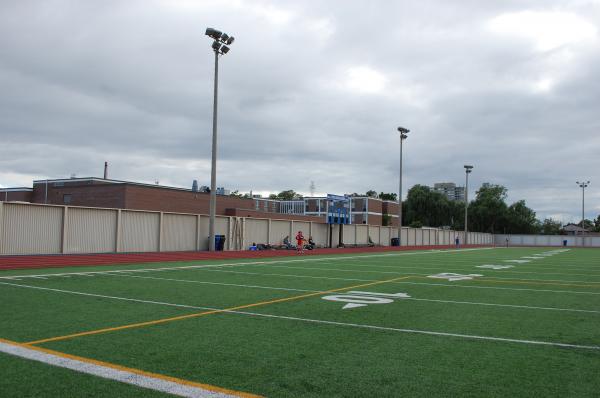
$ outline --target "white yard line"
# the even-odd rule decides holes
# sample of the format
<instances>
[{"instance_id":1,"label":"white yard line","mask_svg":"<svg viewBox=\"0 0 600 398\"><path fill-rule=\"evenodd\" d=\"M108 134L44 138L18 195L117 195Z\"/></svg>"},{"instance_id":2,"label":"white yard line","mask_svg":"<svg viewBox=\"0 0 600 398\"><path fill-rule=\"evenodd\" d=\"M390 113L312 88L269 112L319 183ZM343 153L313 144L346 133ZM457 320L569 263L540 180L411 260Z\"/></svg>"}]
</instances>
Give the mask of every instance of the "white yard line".
<instances>
[{"instance_id":1,"label":"white yard line","mask_svg":"<svg viewBox=\"0 0 600 398\"><path fill-rule=\"evenodd\" d=\"M305 267L281 265L277 265L272 268L278 268L295 269L317 271L351 272L358 273L385 274L404 275L425 276L429 276L429 273L400 272L390 271L362 270L352 270L337 268ZM485 275L484 277L491 280L507 280L519 282L558 282L566 284L573 283L587 283L596 284L600 287L600 282L565 280L530 279L507 278L497 277L489 275ZM264 266L269 266L269 264L264 264Z\"/></svg>"},{"instance_id":2,"label":"white yard line","mask_svg":"<svg viewBox=\"0 0 600 398\"><path fill-rule=\"evenodd\" d=\"M543 289L521 288L498 287L494 286L475 286L471 285L449 284L435 283L415 282L398 281L394 282L389 282L395 284L409 284L420 285L439 286L459 288L489 289L498 290L521 291L545 292L556 293L586 294L591 295L600 295L600 292L575 291L567 290L557 290Z\"/></svg>"},{"instance_id":3,"label":"white yard line","mask_svg":"<svg viewBox=\"0 0 600 398\"><path fill-rule=\"evenodd\" d=\"M304 322L370 329L377 330L438 336L491 341L550 346L585 349L599 350L600 346L594 346L570 344L555 342L550 342L534 340L527 340L487 336L483 336L422 330L413 329L397 328L360 324L339 322L304 318L268 314L239 311L226 310L208 307L194 306L162 302L101 295L88 293L38 287L0 282L0 284L12 285L20 287L54 291L64 293L96 297L152 304L194 309L220 311L227 313L239 314L262 317L300 321Z\"/></svg>"},{"instance_id":4,"label":"white yard line","mask_svg":"<svg viewBox=\"0 0 600 398\"><path fill-rule=\"evenodd\" d=\"M433 267L421 266L397 266L370 264L364 264L348 263L343 265L346 267L359 267L378 268L395 269L399 270L404 269L434 270L448 270L448 268L452 268L454 270L472 270L473 265L467 266L457 266L445 264ZM569 273L561 273L557 272L555 273L524 271L502 270L497 273L533 274L538 275L553 275L576 276L593 276L600 277L600 274L591 274ZM490 261L492 264L494 261Z\"/></svg>"},{"instance_id":5,"label":"white yard line","mask_svg":"<svg viewBox=\"0 0 600 398\"><path fill-rule=\"evenodd\" d=\"M177 304L173 304L165 302L129 298L76 291L28 285L0 282L0 285L7 285L17 287L25 288L69 294L118 300L177 307L198 309L215 310L215 308ZM451 304L475 305L497 307L518 308L523 309L556 311L590 313L600 313L600 311L592 310L532 306L475 302L420 298L410 297L402 300L409 300ZM297 291L313 293L323 292L325 295L327 290L314 290L274 287L236 284L227 284L215 283L209 282L213 284L249 288L256 288L274 290ZM172 281L190 283L203 283L200 281L167 279L165 280ZM134 277L140 278L149 279L144 277ZM153 280L158 278L149 278Z\"/></svg>"},{"instance_id":6,"label":"white yard line","mask_svg":"<svg viewBox=\"0 0 600 398\"><path fill-rule=\"evenodd\" d=\"M535 340L528 340L507 338L453 333L401 328L386 327L371 325L320 320L295 317L255 313L240 311L230 311L235 313L240 314L264 317L299 321L306 322L359 328L406 333L448 337L453 337L467 339L503 342L523 344L536 345L552 346L556 347L600 350L600 346L580 345L555 342L551 342Z\"/></svg>"},{"instance_id":7,"label":"white yard line","mask_svg":"<svg viewBox=\"0 0 600 398\"><path fill-rule=\"evenodd\" d=\"M421 285L438 286L464 288L489 289L515 291L551 292L552 293L564 293L585 294L600 295L600 293L579 291L561 290L538 289L524 288L512 288L506 287L484 286L461 285L451 284L433 283L417 282L398 282L389 282L393 284L410 284ZM242 271L238 271L214 269L205 269L202 271L218 272L253 275L278 276L282 277L333 280L353 281L364 282L370 282L377 281L377 279L346 278L336 277L313 276L292 274L266 273L261 273Z\"/></svg>"},{"instance_id":8,"label":"white yard line","mask_svg":"<svg viewBox=\"0 0 600 398\"><path fill-rule=\"evenodd\" d=\"M252 288L274 290L290 291L307 292L316 292L316 290L311 290L291 288L275 287L264 286L256 285L251 285L237 284L227 283L213 282L192 280L178 279L169 278L149 277L129 275L122 275L119 274L115 275L110 275L113 276L144 279L164 281L168 281L186 283L203 284L235 287Z\"/></svg>"},{"instance_id":9,"label":"white yard line","mask_svg":"<svg viewBox=\"0 0 600 398\"><path fill-rule=\"evenodd\" d=\"M380 257L420 255L446 253L453 253L488 250L493 250L493 247L444 250L428 250L409 252L391 253L364 255L325 257L314 258L308 257L299 259L285 260L275 260L269 261L269 258L262 261L257 261L241 262L218 264L196 265L172 267L133 269L112 270L102 271L88 271L61 273L30 274L6 276L0 276L0 279L43 277L74 275L89 275L109 273L132 272L161 271L167 271L208 268L231 266L260 265L267 264L305 262L341 261L349 259L370 258Z\"/></svg>"},{"instance_id":10,"label":"white yard line","mask_svg":"<svg viewBox=\"0 0 600 398\"><path fill-rule=\"evenodd\" d=\"M85 358L75 359L75 357L64 356L59 353L55 354L17 344L0 341L0 352L58 367L69 369L78 372L92 375L148 389L183 397L198 398L225 398L237 396L203 388L172 378L160 377L144 372L134 371L128 368L102 365L99 361L89 361Z\"/></svg>"}]
</instances>

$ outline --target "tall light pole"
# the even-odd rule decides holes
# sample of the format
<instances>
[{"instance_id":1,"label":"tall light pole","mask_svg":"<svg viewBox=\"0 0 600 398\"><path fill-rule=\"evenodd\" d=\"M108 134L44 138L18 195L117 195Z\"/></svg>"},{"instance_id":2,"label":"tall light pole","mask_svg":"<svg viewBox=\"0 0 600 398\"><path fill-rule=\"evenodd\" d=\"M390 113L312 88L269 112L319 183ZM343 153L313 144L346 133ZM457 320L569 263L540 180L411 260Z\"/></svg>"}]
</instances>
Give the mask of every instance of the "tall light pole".
<instances>
[{"instance_id":1,"label":"tall light pole","mask_svg":"<svg viewBox=\"0 0 600 398\"><path fill-rule=\"evenodd\" d=\"M586 234L585 233L585 188L587 188L590 183L590 181L581 182L577 181L576 183L578 184L581 189L582 187L582 220L581 224L582 228L582 235Z\"/></svg>"},{"instance_id":2,"label":"tall light pole","mask_svg":"<svg viewBox=\"0 0 600 398\"><path fill-rule=\"evenodd\" d=\"M398 211L398 238L399 246L402 246L401 236L402 228L402 171L403 161L402 163L403 157L403 141L407 138L407 134L408 134L410 130L402 127L398 127L397 131L398 130L400 134L400 149L399 172L399 189L398 202L399 206Z\"/></svg>"},{"instance_id":3,"label":"tall light pole","mask_svg":"<svg viewBox=\"0 0 600 398\"><path fill-rule=\"evenodd\" d=\"M472 171L473 167L472 165L464 165L466 175L465 194L465 212L464 233L464 244L466 245L468 242L468 181L469 175Z\"/></svg>"},{"instance_id":4,"label":"tall light pole","mask_svg":"<svg viewBox=\"0 0 600 398\"><path fill-rule=\"evenodd\" d=\"M205 34L214 40L212 46L215 56L214 89L213 122L212 147L211 176L210 199L209 239L209 251L215 251L215 229L216 207L216 170L217 148L217 115L218 93L218 63L219 55L226 55L229 51L229 46L233 43L234 38L224 33L212 28L207 28Z\"/></svg>"}]
</instances>

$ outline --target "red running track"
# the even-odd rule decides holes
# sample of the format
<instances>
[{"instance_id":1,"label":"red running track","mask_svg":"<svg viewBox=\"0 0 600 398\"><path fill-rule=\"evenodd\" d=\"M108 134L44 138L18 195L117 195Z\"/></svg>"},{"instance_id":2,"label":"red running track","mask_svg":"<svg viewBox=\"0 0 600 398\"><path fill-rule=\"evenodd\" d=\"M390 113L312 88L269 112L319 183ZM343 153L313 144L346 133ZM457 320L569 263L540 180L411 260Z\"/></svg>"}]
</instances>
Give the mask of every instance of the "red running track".
<instances>
[{"instance_id":1,"label":"red running track","mask_svg":"<svg viewBox=\"0 0 600 398\"><path fill-rule=\"evenodd\" d=\"M0 256L0 270L19 269L28 269L54 267L85 266L101 265L124 264L209 260L216 260L289 256L296 256L300 255L294 250L267 250L265 251L232 251L210 252L206 251L192 252L129 253L91 254L43 255L26 255ZM305 250L303 255L349 254L356 253L385 252L415 250L448 249L455 247L452 245L446 246L419 246L385 247L339 248L316 249L311 251ZM485 247L482 245L467 245L462 247Z\"/></svg>"}]
</instances>

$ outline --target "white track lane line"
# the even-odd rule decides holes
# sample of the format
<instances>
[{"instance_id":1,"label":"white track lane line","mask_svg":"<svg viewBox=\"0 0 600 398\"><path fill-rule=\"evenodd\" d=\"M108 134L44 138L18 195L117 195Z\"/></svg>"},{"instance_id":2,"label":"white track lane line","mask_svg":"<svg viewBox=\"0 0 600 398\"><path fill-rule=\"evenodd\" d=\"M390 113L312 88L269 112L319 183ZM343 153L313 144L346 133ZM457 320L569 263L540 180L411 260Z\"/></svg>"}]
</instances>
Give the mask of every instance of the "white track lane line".
<instances>
[{"instance_id":1,"label":"white track lane line","mask_svg":"<svg viewBox=\"0 0 600 398\"><path fill-rule=\"evenodd\" d=\"M328 257L294 259L292 260L274 260L270 261L268 260L264 261L241 262L218 264L194 265L187 266L169 267L134 269L113 270L103 271L87 271L63 273L30 274L7 276L0 276L0 279L20 278L43 277L73 275L85 275L85 276L97 274L126 272L167 271L193 269L234 266L257 265L267 264L305 262L338 261L353 259L381 257L421 255L444 253L459 253L472 251L493 250L493 246L480 248L443 250L428 250L409 252L363 255Z\"/></svg>"},{"instance_id":2,"label":"white track lane line","mask_svg":"<svg viewBox=\"0 0 600 398\"><path fill-rule=\"evenodd\" d=\"M177 396L195 398L227 398L237 396L205 389L197 386L189 385L170 380L166 380L158 377L153 377L148 374L141 374L123 369L119 369L94 363L61 356L38 350L34 348L28 348L21 345L12 344L0 341L0 352L58 367L69 369L75 371L148 389L163 392Z\"/></svg>"},{"instance_id":3,"label":"white track lane line","mask_svg":"<svg viewBox=\"0 0 600 398\"><path fill-rule=\"evenodd\" d=\"M526 340L498 337L473 335L422 330L386 327L370 325L330 321L268 314L239 311L226 310L208 307L194 306L154 301L125 298L113 296L108 296L81 292L67 291L58 289L42 288L31 286L0 282L0 284L11 285L22 287L68 293L86 296L99 297L120 300L185 308L205 310L216 310L229 313L289 320L293 320L312 323L351 327L387 331L447 337L453 337L467 339L481 340L513 343L539 345L551 346L569 348L600 350L600 346L591 346L533 340Z\"/></svg>"}]
</instances>

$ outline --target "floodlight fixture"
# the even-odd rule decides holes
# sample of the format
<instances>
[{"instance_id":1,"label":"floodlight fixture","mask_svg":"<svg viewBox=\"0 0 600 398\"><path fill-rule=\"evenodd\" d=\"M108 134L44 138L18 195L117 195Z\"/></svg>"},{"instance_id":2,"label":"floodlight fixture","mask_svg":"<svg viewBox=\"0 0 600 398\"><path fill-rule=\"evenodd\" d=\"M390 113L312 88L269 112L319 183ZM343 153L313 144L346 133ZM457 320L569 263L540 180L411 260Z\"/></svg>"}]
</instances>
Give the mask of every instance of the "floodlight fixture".
<instances>
[{"instance_id":1,"label":"floodlight fixture","mask_svg":"<svg viewBox=\"0 0 600 398\"><path fill-rule=\"evenodd\" d=\"M226 54L229 52L230 48L224 45L221 48L221 54L225 55Z\"/></svg>"},{"instance_id":2,"label":"floodlight fixture","mask_svg":"<svg viewBox=\"0 0 600 398\"><path fill-rule=\"evenodd\" d=\"M225 42L229 39L229 35L225 33L222 33L221 38L220 36L220 40L223 42Z\"/></svg>"},{"instance_id":3,"label":"floodlight fixture","mask_svg":"<svg viewBox=\"0 0 600 398\"><path fill-rule=\"evenodd\" d=\"M465 171L467 173L471 173L473 168L473 166L471 165L464 165Z\"/></svg>"},{"instance_id":4,"label":"floodlight fixture","mask_svg":"<svg viewBox=\"0 0 600 398\"><path fill-rule=\"evenodd\" d=\"M233 36L231 36L226 40L226 44L229 45L231 45L234 41L235 40Z\"/></svg>"},{"instance_id":5,"label":"floodlight fixture","mask_svg":"<svg viewBox=\"0 0 600 398\"><path fill-rule=\"evenodd\" d=\"M213 50L217 52L218 52L221 47L221 43L219 41L215 40L212 45Z\"/></svg>"},{"instance_id":6,"label":"floodlight fixture","mask_svg":"<svg viewBox=\"0 0 600 398\"><path fill-rule=\"evenodd\" d=\"M207 28L205 34L210 37L211 37L216 40L218 40L221 38L222 34L222 32L212 28Z\"/></svg>"}]
</instances>

